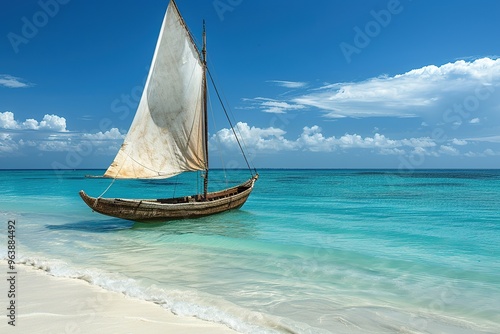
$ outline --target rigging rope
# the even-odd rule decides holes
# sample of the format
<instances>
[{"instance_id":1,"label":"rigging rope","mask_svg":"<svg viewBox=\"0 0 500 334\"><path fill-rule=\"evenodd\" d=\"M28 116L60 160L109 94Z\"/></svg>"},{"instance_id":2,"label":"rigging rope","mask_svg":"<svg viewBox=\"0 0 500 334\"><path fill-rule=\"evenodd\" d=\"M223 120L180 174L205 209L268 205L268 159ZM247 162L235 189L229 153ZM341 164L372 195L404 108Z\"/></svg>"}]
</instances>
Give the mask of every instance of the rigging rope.
<instances>
[{"instance_id":1,"label":"rigging rope","mask_svg":"<svg viewBox=\"0 0 500 334\"><path fill-rule=\"evenodd\" d=\"M230 125L232 131L235 136L236 140L241 151L248 168L251 172L252 169L250 165L239 139L237 135L231 120L228 114L224 104L222 100L218 90L216 86L210 70L209 70L207 66L207 71L211 80L213 86L219 100L221 104L227 119ZM253 169L256 173L256 168L253 168Z\"/></svg>"},{"instance_id":2,"label":"rigging rope","mask_svg":"<svg viewBox=\"0 0 500 334\"><path fill-rule=\"evenodd\" d=\"M221 145L220 140L218 136L215 136L215 142L217 146L217 150L219 153L218 155L221 161L221 164L224 176L224 179L227 186L228 180L226 170L226 166L223 155L221 153ZM207 99L209 103L209 108L211 113L213 125L213 129L217 129L216 119L215 116L214 109L212 105L212 99L208 97L210 96L207 93Z\"/></svg>"},{"instance_id":3,"label":"rigging rope","mask_svg":"<svg viewBox=\"0 0 500 334\"><path fill-rule=\"evenodd\" d=\"M114 177L112 181L109 185L104 191L104 192L99 195L96 199L96 203L94 205L96 204L98 199L102 198L103 195L107 193L108 189L109 190L116 180L116 177Z\"/></svg>"}]
</instances>

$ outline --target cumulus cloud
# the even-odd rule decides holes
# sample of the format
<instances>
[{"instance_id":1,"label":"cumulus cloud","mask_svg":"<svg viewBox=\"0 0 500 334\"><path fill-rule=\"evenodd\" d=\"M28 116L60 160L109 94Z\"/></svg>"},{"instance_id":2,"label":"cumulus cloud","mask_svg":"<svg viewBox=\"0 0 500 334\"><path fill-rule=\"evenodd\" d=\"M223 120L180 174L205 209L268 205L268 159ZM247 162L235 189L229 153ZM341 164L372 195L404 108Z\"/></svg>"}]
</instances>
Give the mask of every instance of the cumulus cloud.
<instances>
[{"instance_id":1,"label":"cumulus cloud","mask_svg":"<svg viewBox=\"0 0 500 334\"><path fill-rule=\"evenodd\" d=\"M9 88L25 88L33 86L33 84L25 82L23 79L9 75L5 74L0 74L0 86L6 87Z\"/></svg>"},{"instance_id":2,"label":"cumulus cloud","mask_svg":"<svg viewBox=\"0 0 500 334\"><path fill-rule=\"evenodd\" d=\"M242 140L249 149L272 152L281 151L293 151L297 150L315 152L330 152L338 150L345 151L355 149L367 149L382 155L389 155L416 154L438 156L442 154L451 155L455 155L459 154L459 150L449 145L443 145L439 146L432 138L424 137L397 139L391 139L380 133L376 133L372 136L368 136L364 137L357 134L345 134L339 137L333 136L325 136L319 126L304 127L301 134L296 139L288 139L284 130L272 127L266 128L258 128L241 122L236 125L237 132ZM214 145L218 146L222 145L225 149L235 149L237 144L231 129L222 129L211 137L211 141Z\"/></svg>"},{"instance_id":3,"label":"cumulus cloud","mask_svg":"<svg viewBox=\"0 0 500 334\"><path fill-rule=\"evenodd\" d=\"M41 130L48 130L60 132L66 132L66 120L64 117L60 117L56 115L45 115L43 119L39 124L38 129Z\"/></svg>"},{"instance_id":4,"label":"cumulus cloud","mask_svg":"<svg viewBox=\"0 0 500 334\"><path fill-rule=\"evenodd\" d=\"M21 122L16 121L13 113L9 111L4 112L0 112L0 128L12 130L44 130L58 132L67 132L66 125L66 118L55 115L50 115L46 114L40 122L34 119L28 119L21 123Z\"/></svg>"},{"instance_id":5,"label":"cumulus cloud","mask_svg":"<svg viewBox=\"0 0 500 334\"><path fill-rule=\"evenodd\" d=\"M285 131L278 128L271 127L264 129L252 126L251 128L247 123L238 122L234 129L243 143L248 147L259 150L270 150L274 151L291 150L295 149L295 144L284 138ZM217 148L221 145L226 148L237 148L237 142L231 129L222 129L212 136L211 140Z\"/></svg>"},{"instance_id":6,"label":"cumulus cloud","mask_svg":"<svg viewBox=\"0 0 500 334\"><path fill-rule=\"evenodd\" d=\"M83 134L82 138L90 144L95 150L98 154L109 155L114 155L119 149L126 135L121 133L117 128L113 128L107 131L88 134Z\"/></svg>"},{"instance_id":7,"label":"cumulus cloud","mask_svg":"<svg viewBox=\"0 0 500 334\"><path fill-rule=\"evenodd\" d=\"M15 121L13 112L6 112L0 113L0 127L4 129L17 129L19 128L19 124Z\"/></svg>"},{"instance_id":8,"label":"cumulus cloud","mask_svg":"<svg viewBox=\"0 0 500 334\"><path fill-rule=\"evenodd\" d=\"M27 119L26 121L22 123L22 126L17 125L17 128L21 127L25 129L35 130L39 129L39 122L33 119ZM12 119L13 121L13 118Z\"/></svg>"},{"instance_id":9,"label":"cumulus cloud","mask_svg":"<svg viewBox=\"0 0 500 334\"><path fill-rule=\"evenodd\" d=\"M31 154L33 150L44 152L85 152L86 156L90 152L100 154L113 154L117 152L125 136L116 128L105 131L87 133L73 132L67 131L66 118L55 115L45 115L41 121L30 118L22 122L16 120L13 112L0 112L0 155L4 156L15 154Z\"/></svg>"},{"instance_id":10,"label":"cumulus cloud","mask_svg":"<svg viewBox=\"0 0 500 334\"><path fill-rule=\"evenodd\" d=\"M113 128L108 131L95 133L96 134L84 134L83 137L84 139L96 141L117 140L123 140L125 137L125 135L121 134L119 130L117 128Z\"/></svg>"},{"instance_id":11,"label":"cumulus cloud","mask_svg":"<svg viewBox=\"0 0 500 334\"><path fill-rule=\"evenodd\" d=\"M466 140L462 140L455 138L452 140L452 144L459 146L462 146L467 145L467 141Z\"/></svg>"},{"instance_id":12,"label":"cumulus cloud","mask_svg":"<svg viewBox=\"0 0 500 334\"><path fill-rule=\"evenodd\" d=\"M459 155L459 151L455 148L451 146L443 145L441 145L439 149L439 152L443 154L450 155L454 156Z\"/></svg>"},{"instance_id":13,"label":"cumulus cloud","mask_svg":"<svg viewBox=\"0 0 500 334\"><path fill-rule=\"evenodd\" d=\"M303 128L301 134L296 138L291 138L284 133L272 138L260 138L277 149L299 150L319 152L330 152L338 150L368 150L372 153L382 155L420 155L432 157L453 156L478 157L497 157L500 136L495 135L500 126L500 58L486 57L481 59L460 60L437 66L431 65L410 70L404 73L378 76L357 82L341 82L314 87L299 84L295 85L276 80L269 82L294 90L275 98L261 97L245 100L247 109L255 109L265 112L297 116L319 111L328 121L333 120L349 127L345 135L336 137L325 134L319 126L308 126ZM356 124L360 124L364 128L363 118L377 118L377 122L387 121L383 126L377 127L367 138L357 134ZM391 138L381 134L380 128L393 134ZM466 146L473 147L476 151L462 152ZM410 138L407 133L414 133Z\"/></svg>"}]
</instances>

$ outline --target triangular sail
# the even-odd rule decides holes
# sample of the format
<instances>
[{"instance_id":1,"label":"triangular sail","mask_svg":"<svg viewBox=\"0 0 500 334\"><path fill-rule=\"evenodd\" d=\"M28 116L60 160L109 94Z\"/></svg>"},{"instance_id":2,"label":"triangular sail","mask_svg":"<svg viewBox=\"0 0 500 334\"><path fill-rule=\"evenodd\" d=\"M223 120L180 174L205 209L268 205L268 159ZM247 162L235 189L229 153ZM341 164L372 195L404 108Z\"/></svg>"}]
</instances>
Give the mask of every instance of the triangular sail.
<instances>
[{"instance_id":1,"label":"triangular sail","mask_svg":"<svg viewBox=\"0 0 500 334\"><path fill-rule=\"evenodd\" d=\"M206 152L203 102L204 68L198 52L176 7L172 1L167 8L147 81L134 119L122 146L113 162L104 174L105 177L120 178L167 178L186 171L206 170Z\"/></svg>"}]
</instances>

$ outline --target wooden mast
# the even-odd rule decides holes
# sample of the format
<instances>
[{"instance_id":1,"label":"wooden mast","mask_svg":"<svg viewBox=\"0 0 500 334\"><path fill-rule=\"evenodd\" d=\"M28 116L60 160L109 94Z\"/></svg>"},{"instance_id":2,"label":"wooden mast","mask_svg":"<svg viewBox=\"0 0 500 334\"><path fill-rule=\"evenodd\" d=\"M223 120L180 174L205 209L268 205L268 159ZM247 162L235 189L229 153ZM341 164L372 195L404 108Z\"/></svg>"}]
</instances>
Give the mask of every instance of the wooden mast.
<instances>
[{"instance_id":1,"label":"wooden mast","mask_svg":"<svg viewBox=\"0 0 500 334\"><path fill-rule=\"evenodd\" d=\"M204 178L204 191L203 195L205 200L207 200L208 186L209 161L208 152L208 124L207 101L207 89L206 70L207 66L206 53L206 35L205 22L203 19L203 45L202 52L203 60L202 58L203 64L203 99L204 119L205 133L204 135L205 153L206 166Z\"/></svg>"}]
</instances>

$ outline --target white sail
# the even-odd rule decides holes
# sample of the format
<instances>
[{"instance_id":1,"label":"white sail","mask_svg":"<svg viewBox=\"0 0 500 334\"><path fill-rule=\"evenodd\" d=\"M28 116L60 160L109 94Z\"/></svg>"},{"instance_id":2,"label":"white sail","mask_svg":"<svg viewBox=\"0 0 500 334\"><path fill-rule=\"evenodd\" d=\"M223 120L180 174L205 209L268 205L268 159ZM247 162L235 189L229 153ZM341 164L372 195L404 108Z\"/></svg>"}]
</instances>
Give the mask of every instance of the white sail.
<instances>
[{"instance_id":1,"label":"white sail","mask_svg":"<svg viewBox=\"0 0 500 334\"><path fill-rule=\"evenodd\" d=\"M121 178L167 178L186 171L204 170L206 166L205 127L203 104L204 67L198 52L174 3L171 2L167 9L146 84L134 119L122 146L114 160L105 173L104 177Z\"/></svg>"}]
</instances>

